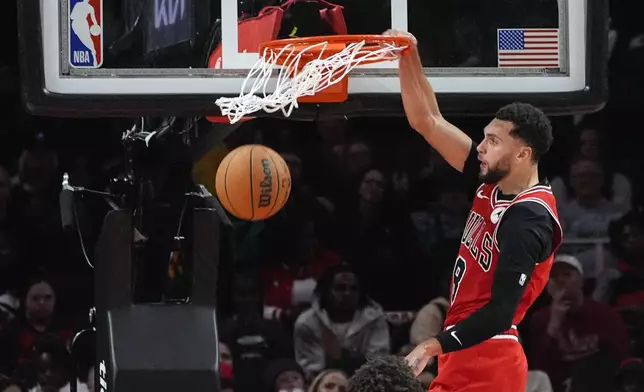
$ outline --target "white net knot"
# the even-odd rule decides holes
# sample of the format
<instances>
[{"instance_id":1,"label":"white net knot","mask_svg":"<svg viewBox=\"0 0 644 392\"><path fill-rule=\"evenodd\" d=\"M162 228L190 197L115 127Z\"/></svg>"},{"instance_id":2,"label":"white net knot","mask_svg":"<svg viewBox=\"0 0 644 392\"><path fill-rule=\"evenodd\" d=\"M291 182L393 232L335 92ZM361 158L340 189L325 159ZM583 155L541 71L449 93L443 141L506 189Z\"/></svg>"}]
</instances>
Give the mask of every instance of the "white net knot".
<instances>
[{"instance_id":1,"label":"white net knot","mask_svg":"<svg viewBox=\"0 0 644 392\"><path fill-rule=\"evenodd\" d=\"M228 117L230 123L235 123L247 115L261 110L271 113L281 110L286 117L290 116L294 108L298 107L297 99L304 96L311 96L343 80L357 66L365 62L375 62L396 60L399 53L406 47L397 46L392 43L383 43L377 48L365 48L367 41L361 41L347 44L343 50L328 56L324 53L328 46L328 42L317 43L296 52L297 46L290 43L277 52L267 47L251 70L243 83L240 95L232 98L222 97L215 102L219 107L223 115ZM270 87L274 69L277 65L278 59L285 59L275 80L275 86L272 93L268 93ZM314 59L301 66L304 56L310 57L310 52L319 52Z\"/></svg>"}]
</instances>

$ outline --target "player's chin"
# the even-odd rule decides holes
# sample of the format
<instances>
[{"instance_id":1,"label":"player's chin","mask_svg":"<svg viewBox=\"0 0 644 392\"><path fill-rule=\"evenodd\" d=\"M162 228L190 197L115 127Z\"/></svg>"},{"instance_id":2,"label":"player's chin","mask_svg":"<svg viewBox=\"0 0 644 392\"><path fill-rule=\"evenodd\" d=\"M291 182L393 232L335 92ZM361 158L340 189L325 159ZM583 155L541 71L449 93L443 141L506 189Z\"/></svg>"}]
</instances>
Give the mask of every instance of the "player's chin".
<instances>
[{"instance_id":1,"label":"player's chin","mask_svg":"<svg viewBox=\"0 0 644 392\"><path fill-rule=\"evenodd\" d=\"M479 175L479 179L482 183L487 184L491 184L495 183L499 181L499 177L493 172L487 170L485 171L481 171Z\"/></svg>"}]
</instances>

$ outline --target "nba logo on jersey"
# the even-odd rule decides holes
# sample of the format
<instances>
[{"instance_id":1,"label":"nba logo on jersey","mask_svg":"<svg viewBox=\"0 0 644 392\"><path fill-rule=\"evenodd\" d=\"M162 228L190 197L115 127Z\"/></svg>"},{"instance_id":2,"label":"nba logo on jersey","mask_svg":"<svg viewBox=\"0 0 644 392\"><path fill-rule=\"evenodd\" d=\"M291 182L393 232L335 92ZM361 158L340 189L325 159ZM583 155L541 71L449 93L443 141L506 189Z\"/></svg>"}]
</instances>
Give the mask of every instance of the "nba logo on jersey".
<instances>
[{"instance_id":1,"label":"nba logo on jersey","mask_svg":"<svg viewBox=\"0 0 644 392\"><path fill-rule=\"evenodd\" d=\"M101 66L103 61L103 0L69 0L69 30L69 62L72 67L79 68L97 68Z\"/></svg>"}]
</instances>

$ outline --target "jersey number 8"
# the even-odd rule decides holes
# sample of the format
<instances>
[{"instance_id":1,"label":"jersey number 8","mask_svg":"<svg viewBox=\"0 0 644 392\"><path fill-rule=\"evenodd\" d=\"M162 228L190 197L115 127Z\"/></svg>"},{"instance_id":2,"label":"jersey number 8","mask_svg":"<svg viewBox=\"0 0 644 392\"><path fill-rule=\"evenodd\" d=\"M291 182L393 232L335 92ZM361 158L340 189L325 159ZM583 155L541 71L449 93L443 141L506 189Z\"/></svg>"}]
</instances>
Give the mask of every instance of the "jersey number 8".
<instances>
[{"instance_id":1,"label":"jersey number 8","mask_svg":"<svg viewBox=\"0 0 644 392\"><path fill-rule=\"evenodd\" d=\"M463 258L459 256L456 260L453 271L451 290L451 296L450 301L452 305L455 301L456 297L462 281L464 277L466 270L466 262Z\"/></svg>"}]
</instances>

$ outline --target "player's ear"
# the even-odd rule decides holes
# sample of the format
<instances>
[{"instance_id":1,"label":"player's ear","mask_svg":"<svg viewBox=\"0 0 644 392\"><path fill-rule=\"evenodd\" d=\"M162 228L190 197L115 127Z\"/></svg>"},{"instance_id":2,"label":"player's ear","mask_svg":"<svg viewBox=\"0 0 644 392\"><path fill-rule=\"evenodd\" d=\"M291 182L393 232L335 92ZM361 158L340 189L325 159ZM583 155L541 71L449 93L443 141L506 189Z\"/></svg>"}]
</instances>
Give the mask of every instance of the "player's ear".
<instances>
[{"instance_id":1,"label":"player's ear","mask_svg":"<svg viewBox=\"0 0 644 392\"><path fill-rule=\"evenodd\" d=\"M519 150L517 155L517 159L522 160L530 160L532 155L532 149L528 146L522 146Z\"/></svg>"}]
</instances>

